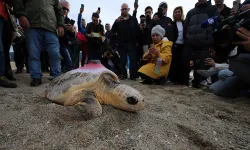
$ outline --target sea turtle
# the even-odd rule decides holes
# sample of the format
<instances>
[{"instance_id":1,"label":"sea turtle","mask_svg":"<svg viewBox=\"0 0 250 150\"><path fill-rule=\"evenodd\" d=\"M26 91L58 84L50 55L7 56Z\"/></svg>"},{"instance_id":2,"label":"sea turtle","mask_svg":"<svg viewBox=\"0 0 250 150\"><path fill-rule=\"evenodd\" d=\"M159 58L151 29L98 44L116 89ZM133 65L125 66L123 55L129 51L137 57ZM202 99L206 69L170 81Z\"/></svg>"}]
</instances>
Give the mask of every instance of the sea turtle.
<instances>
[{"instance_id":1,"label":"sea turtle","mask_svg":"<svg viewBox=\"0 0 250 150\"><path fill-rule=\"evenodd\" d=\"M142 95L138 91L131 87L124 84L120 84L117 75L103 66L99 61L91 61L83 67L70 71L59 76L52 80L49 84L46 90L42 96L53 102L61 105L68 106L72 106L76 108L82 112L85 117L87 116L92 118L102 115L102 109L101 104L111 105L122 110L134 112L144 109L144 100Z\"/></svg>"}]
</instances>

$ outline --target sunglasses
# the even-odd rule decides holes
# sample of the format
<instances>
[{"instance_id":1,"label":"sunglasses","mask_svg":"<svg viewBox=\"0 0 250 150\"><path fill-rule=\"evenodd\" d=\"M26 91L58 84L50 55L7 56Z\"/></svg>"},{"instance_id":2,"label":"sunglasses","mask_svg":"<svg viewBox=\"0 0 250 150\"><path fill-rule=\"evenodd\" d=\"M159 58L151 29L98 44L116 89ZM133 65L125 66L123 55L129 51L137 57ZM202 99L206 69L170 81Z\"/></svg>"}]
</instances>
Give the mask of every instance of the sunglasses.
<instances>
[{"instance_id":1,"label":"sunglasses","mask_svg":"<svg viewBox=\"0 0 250 150\"><path fill-rule=\"evenodd\" d=\"M65 10L69 11L69 9L65 7L63 7L63 10Z\"/></svg>"}]
</instances>

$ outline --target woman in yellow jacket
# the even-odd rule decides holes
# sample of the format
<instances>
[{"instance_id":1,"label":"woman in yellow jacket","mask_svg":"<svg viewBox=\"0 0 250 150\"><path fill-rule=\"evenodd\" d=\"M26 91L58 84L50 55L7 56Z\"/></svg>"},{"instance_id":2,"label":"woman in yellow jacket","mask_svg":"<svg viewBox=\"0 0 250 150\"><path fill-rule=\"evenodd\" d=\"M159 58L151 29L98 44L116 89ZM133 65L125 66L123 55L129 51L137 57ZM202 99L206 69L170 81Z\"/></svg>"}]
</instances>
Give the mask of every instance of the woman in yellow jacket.
<instances>
[{"instance_id":1,"label":"woman in yellow jacket","mask_svg":"<svg viewBox=\"0 0 250 150\"><path fill-rule=\"evenodd\" d=\"M161 81L166 81L164 80L168 75L171 63L172 57L171 49L172 49L173 42L162 39L165 34L165 30L159 25L158 25L153 28L151 32L152 40L154 44L154 46L147 51L144 55L143 57L143 61L147 63L141 67L138 71L142 79L144 79L143 84L152 84L154 81L159 84L165 84ZM160 64L160 68L158 72L156 68L157 64L157 59Z\"/></svg>"}]
</instances>

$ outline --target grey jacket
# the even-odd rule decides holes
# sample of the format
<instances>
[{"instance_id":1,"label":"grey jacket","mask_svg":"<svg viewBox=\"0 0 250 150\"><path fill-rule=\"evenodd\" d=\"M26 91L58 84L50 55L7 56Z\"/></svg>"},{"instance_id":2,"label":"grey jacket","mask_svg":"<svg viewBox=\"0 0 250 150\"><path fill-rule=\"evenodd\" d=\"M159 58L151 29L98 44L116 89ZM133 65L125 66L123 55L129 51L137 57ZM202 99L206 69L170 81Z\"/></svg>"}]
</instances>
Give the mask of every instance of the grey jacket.
<instances>
[{"instance_id":1,"label":"grey jacket","mask_svg":"<svg viewBox=\"0 0 250 150\"><path fill-rule=\"evenodd\" d=\"M214 16L217 16L219 13L218 9L214 6L212 6L208 4L202 4L196 3L195 8L194 8L188 12L186 18L184 22L184 38L185 44L192 46L199 47L209 47L213 42L212 33L213 31L212 27L210 27L206 29L202 29L201 27L201 23L206 20Z\"/></svg>"},{"instance_id":2,"label":"grey jacket","mask_svg":"<svg viewBox=\"0 0 250 150\"><path fill-rule=\"evenodd\" d=\"M64 21L63 12L62 8L59 3L59 0L15 0L14 5L14 13L17 18L21 16L26 16L29 22L31 28L42 28L55 32L58 26L64 26Z\"/></svg>"}]
</instances>

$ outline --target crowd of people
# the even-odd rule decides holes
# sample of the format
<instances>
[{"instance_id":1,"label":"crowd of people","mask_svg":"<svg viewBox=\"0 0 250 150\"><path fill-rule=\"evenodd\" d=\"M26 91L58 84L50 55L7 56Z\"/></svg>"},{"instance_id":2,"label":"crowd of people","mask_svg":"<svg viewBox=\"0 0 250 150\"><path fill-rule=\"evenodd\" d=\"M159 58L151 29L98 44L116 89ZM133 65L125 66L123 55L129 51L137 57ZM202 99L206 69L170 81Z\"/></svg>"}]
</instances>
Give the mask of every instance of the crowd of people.
<instances>
[{"instance_id":1,"label":"crowd of people","mask_svg":"<svg viewBox=\"0 0 250 150\"><path fill-rule=\"evenodd\" d=\"M173 21L168 15L168 6L167 2L161 2L156 12L151 6L145 7L145 14L139 16L140 20L137 20L137 12L139 5L135 3L133 12L131 16L129 5L125 3L121 5L121 15L116 19L112 25L107 22L104 26L100 18L100 8L92 14L92 21L88 24L82 17L85 8L81 6L76 23L78 28L76 28L74 19L67 18L70 11L70 4L65 0L58 1L50 0L22 1L24 0L0 0L0 86L8 88L17 88L10 64L9 55L9 50L12 43L15 57L15 62L17 69L15 74L23 73L24 65L32 80L29 86L40 86L42 83L42 72L49 72L51 80L63 73L77 68L86 64L90 60L99 60L103 65L117 74L120 80L130 79L135 81L139 78L143 79L142 84L152 84L163 85L168 81L178 85L184 85L199 88L206 85L214 94L225 97L249 96L250 82L250 30L243 28L238 28L237 35L243 41L230 44L229 46L216 45L213 36L215 30L213 26L203 29L201 25L205 20L218 15L226 18L238 14L235 10L228 7L224 4L224 0L214 0L216 5L213 5L206 0L198 0L194 7L185 15L182 6L176 7L173 12ZM24 33L26 39L13 42L13 30L10 25L11 19L7 12L6 3L13 11L13 15L17 18L16 23L19 30ZM238 12L250 9L250 0L245 0ZM190 82L190 71L193 70L194 79ZM79 60L80 51L82 51L82 60Z\"/></svg>"}]
</instances>

